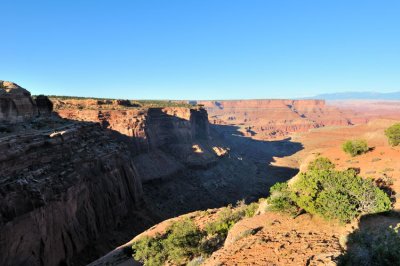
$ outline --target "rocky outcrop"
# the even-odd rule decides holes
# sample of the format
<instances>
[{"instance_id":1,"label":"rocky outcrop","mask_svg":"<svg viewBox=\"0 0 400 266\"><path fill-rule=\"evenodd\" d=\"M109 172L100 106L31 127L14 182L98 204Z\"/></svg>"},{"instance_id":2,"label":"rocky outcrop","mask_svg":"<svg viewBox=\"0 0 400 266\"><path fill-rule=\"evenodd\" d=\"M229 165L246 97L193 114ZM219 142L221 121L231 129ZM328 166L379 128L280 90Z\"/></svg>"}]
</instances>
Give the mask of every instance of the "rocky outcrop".
<instances>
[{"instance_id":1,"label":"rocky outcrop","mask_svg":"<svg viewBox=\"0 0 400 266\"><path fill-rule=\"evenodd\" d=\"M210 136L209 131L209 125L207 111L200 108L171 107L159 108L126 108L123 110L112 110L100 108L100 106L91 102L84 101L79 104L86 106L84 109L75 108L76 105L69 103L68 107L59 102L56 102L56 111L60 116L68 119L89 121L101 123L104 128L111 129L118 132L127 137L125 140L129 143L134 156L134 161L136 165L141 165L138 168L139 175L143 181L166 178L183 171L188 167L206 167L215 162L219 155L208 142ZM202 148L202 152L194 152L193 145L200 145Z\"/></svg>"},{"instance_id":2,"label":"rocky outcrop","mask_svg":"<svg viewBox=\"0 0 400 266\"><path fill-rule=\"evenodd\" d=\"M43 95L40 95L35 98L35 102L38 110L38 113L40 116L49 115L52 113L53 109L53 104L49 99L48 97Z\"/></svg>"},{"instance_id":3,"label":"rocky outcrop","mask_svg":"<svg viewBox=\"0 0 400 266\"><path fill-rule=\"evenodd\" d=\"M116 227L140 201L142 192L140 180L126 146L113 138L96 123L78 123L72 122L56 130L33 131L22 134L18 133L10 134L0 139L0 225L0 265L67 265L71 257L99 237L102 232Z\"/></svg>"},{"instance_id":4,"label":"rocky outcrop","mask_svg":"<svg viewBox=\"0 0 400 266\"><path fill-rule=\"evenodd\" d=\"M210 123L214 124L231 125L238 126L243 134L247 136L251 136L262 139L279 138L283 137L291 133L308 131L309 129L330 126L342 126L351 125L355 123L366 123L367 119L361 118L354 111L348 110L345 111L333 106L327 105L324 100L234 100L232 101L198 101L197 104L202 104L209 114Z\"/></svg>"},{"instance_id":5,"label":"rocky outcrop","mask_svg":"<svg viewBox=\"0 0 400 266\"><path fill-rule=\"evenodd\" d=\"M30 118L37 115L37 109L36 105L32 99L29 92L18 85L14 83L0 80L0 121L13 123L22 121L25 119Z\"/></svg>"}]
</instances>

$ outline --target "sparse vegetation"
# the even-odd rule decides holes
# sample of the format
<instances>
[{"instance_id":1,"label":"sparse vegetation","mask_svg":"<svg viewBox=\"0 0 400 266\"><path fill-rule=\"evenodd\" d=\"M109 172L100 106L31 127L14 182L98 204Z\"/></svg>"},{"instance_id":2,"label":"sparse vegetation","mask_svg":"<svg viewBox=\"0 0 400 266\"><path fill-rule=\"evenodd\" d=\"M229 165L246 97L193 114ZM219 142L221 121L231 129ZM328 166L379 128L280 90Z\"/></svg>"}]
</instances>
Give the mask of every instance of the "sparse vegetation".
<instances>
[{"instance_id":1,"label":"sparse vegetation","mask_svg":"<svg viewBox=\"0 0 400 266\"><path fill-rule=\"evenodd\" d=\"M178 265L184 264L188 262L188 258L193 258L200 253L199 247L204 233L189 219L184 219L171 225L167 232L167 236L164 242L164 247L167 251L168 257L171 261Z\"/></svg>"},{"instance_id":2,"label":"sparse vegetation","mask_svg":"<svg viewBox=\"0 0 400 266\"><path fill-rule=\"evenodd\" d=\"M285 183L276 184L271 190L271 195L268 200L270 210L285 211L293 214L296 209L300 208L310 213L319 215L329 220L337 220L343 223L349 222L353 219L363 214L387 211L391 208L391 201L387 194L376 186L371 179L362 179L353 169L342 171L335 170L333 165L327 158L318 158L308 166L308 171L304 173L300 173L295 182L290 187Z\"/></svg>"},{"instance_id":3,"label":"sparse vegetation","mask_svg":"<svg viewBox=\"0 0 400 266\"><path fill-rule=\"evenodd\" d=\"M229 206L222 209L218 214L216 219L205 226L204 230L200 230L192 220L186 218L174 223L167 229L165 234L161 235L159 234L153 237L146 236L133 243L132 247L133 253L133 257L137 260L142 262L146 265L162 265L167 262L171 262L176 265L199 265L204 259L222 246L227 236L229 230L233 225L244 217L249 217L253 215L258 207L257 203L246 205L240 201L236 207Z\"/></svg>"},{"instance_id":4,"label":"sparse vegetation","mask_svg":"<svg viewBox=\"0 0 400 266\"><path fill-rule=\"evenodd\" d=\"M369 149L367 142L364 140L349 140L344 143L343 143L342 147L343 151L351 155L352 157L366 153Z\"/></svg>"},{"instance_id":5,"label":"sparse vegetation","mask_svg":"<svg viewBox=\"0 0 400 266\"><path fill-rule=\"evenodd\" d=\"M200 254L200 242L203 237L203 233L190 219L184 219L172 224L167 230L166 235L157 235L154 237L149 237L147 236L143 237L138 241L134 242L132 247L133 251L133 257L137 260L142 262L146 265L163 265L168 260L169 260L178 265L182 265L186 263L191 259Z\"/></svg>"},{"instance_id":6,"label":"sparse vegetation","mask_svg":"<svg viewBox=\"0 0 400 266\"><path fill-rule=\"evenodd\" d=\"M398 124L395 124L385 130L385 134L387 137L390 145L395 146L396 146L400 145L400 123L396 123Z\"/></svg>"},{"instance_id":7,"label":"sparse vegetation","mask_svg":"<svg viewBox=\"0 0 400 266\"><path fill-rule=\"evenodd\" d=\"M289 190L288 185L285 181L284 183L277 183L270 188L270 195L267 200L268 205L267 209L272 211L276 211L285 212L292 214L292 215L296 213L298 209L297 205L293 200L294 195L292 195L293 192Z\"/></svg>"},{"instance_id":8,"label":"sparse vegetation","mask_svg":"<svg viewBox=\"0 0 400 266\"><path fill-rule=\"evenodd\" d=\"M339 265L400 265L400 237L399 233L400 223L395 227L381 228L375 231L369 230L357 230L349 236L347 243L347 250L345 254L341 256Z\"/></svg>"},{"instance_id":9,"label":"sparse vegetation","mask_svg":"<svg viewBox=\"0 0 400 266\"><path fill-rule=\"evenodd\" d=\"M229 206L224 208L220 211L216 220L206 225L205 229L208 235L213 235L217 234L226 237L229 230L233 225L244 217L252 217L257 209L259 204L253 203L247 205L242 201L238 203L236 208Z\"/></svg>"},{"instance_id":10,"label":"sparse vegetation","mask_svg":"<svg viewBox=\"0 0 400 266\"><path fill-rule=\"evenodd\" d=\"M147 266L151 266L162 265L167 260L168 256L167 251L164 247L164 239L161 235L157 235L154 237L143 236L140 240L135 242L132 247L133 251L133 257L137 260L143 262Z\"/></svg>"}]
</instances>

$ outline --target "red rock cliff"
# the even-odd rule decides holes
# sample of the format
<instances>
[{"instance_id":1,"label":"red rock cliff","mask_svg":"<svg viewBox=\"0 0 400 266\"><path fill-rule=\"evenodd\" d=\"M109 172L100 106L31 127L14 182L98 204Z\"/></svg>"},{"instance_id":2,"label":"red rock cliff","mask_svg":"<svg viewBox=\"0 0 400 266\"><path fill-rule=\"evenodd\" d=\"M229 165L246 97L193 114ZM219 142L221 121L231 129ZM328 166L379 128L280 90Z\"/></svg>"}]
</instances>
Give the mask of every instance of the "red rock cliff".
<instances>
[{"instance_id":1,"label":"red rock cliff","mask_svg":"<svg viewBox=\"0 0 400 266\"><path fill-rule=\"evenodd\" d=\"M125 145L113 139L98 125L87 123L73 123L57 129L56 134L51 131L32 131L28 133L10 134L0 139L0 204L0 265L57 265L61 263L68 263L68 259L98 237L100 233L115 227L141 199L141 184L132 160L127 153Z\"/></svg>"},{"instance_id":2,"label":"red rock cliff","mask_svg":"<svg viewBox=\"0 0 400 266\"><path fill-rule=\"evenodd\" d=\"M203 109L192 109L184 107L149 108L134 108L118 107L123 110L112 110L110 107L106 109L93 100L71 101L61 103L54 99L56 110L61 117L76 120L99 122L106 128L114 130L128 137L127 140L131 145L131 149L134 154L134 161L138 168L140 178L144 181L169 177L179 172L183 171L188 167L204 167L215 162L218 157L208 144L209 134L209 125L207 111ZM202 153L193 153L193 145L202 145ZM77 106L86 106L80 109Z\"/></svg>"}]
</instances>

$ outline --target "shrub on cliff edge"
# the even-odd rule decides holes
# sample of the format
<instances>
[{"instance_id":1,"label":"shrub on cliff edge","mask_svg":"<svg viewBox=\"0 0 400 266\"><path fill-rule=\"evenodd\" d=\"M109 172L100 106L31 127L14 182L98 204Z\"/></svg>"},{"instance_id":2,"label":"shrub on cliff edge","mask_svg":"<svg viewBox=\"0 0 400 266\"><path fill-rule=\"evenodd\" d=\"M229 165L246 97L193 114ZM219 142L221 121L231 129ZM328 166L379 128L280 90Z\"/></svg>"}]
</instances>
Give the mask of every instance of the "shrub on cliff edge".
<instances>
[{"instance_id":1,"label":"shrub on cliff edge","mask_svg":"<svg viewBox=\"0 0 400 266\"><path fill-rule=\"evenodd\" d=\"M342 171L335 170L333 165L327 158L319 158L311 163L306 172L300 173L294 183L290 186L285 183L281 183L277 184L271 188L271 194L268 200L270 210L285 211L292 213L299 208L303 209L309 213L319 215L328 220L337 220L343 223L349 222L353 219L363 214L376 213L390 210L391 206L391 201L386 193L374 185L373 180L360 178L353 169Z\"/></svg>"},{"instance_id":2,"label":"shrub on cliff edge","mask_svg":"<svg viewBox=\"0 0 400 266\"><path fill-rule=\"evenodd\" d=\"M400 123L396 123L398 124L395 124L385 130L385 134L387 137L390 145L395 146L396 146L400 145Z\"/></svg>"},{"instance_id":3,"label":"shrub on cliff edge","mask_svg":"<svg viewBox=\"0 0 400 266\"><path fill-rule=\"evenodd\" d=\"M367 152L369 149L367 142L364 140L349 140L344 143L343 143L342 147L343 151L349 154L353 157Z\"/></svg>"}]
</instances>

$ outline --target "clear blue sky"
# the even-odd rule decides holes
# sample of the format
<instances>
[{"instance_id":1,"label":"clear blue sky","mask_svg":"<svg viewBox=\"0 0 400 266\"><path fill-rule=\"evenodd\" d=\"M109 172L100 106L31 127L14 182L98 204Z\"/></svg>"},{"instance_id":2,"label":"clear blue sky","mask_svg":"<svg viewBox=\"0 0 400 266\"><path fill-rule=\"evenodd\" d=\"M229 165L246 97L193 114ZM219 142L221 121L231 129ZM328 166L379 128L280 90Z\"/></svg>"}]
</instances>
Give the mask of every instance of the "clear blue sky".
<instances>
[{"instance_id":1,"label":"clear blue sky","mask_svg":"<svg viewBox=\"0 0 400 266\"><path fill-rule=\"evenodd\" d=\"M139 99L223 99L256 98L294 98L329 92L352 91L400 91L400 1L304 0L196 0L184 0L78 1L36 1L2 0L1 4L0 29L1 34L0 49L0 79L15 81L33 93Z\"/></svg>"}]
</instances>

